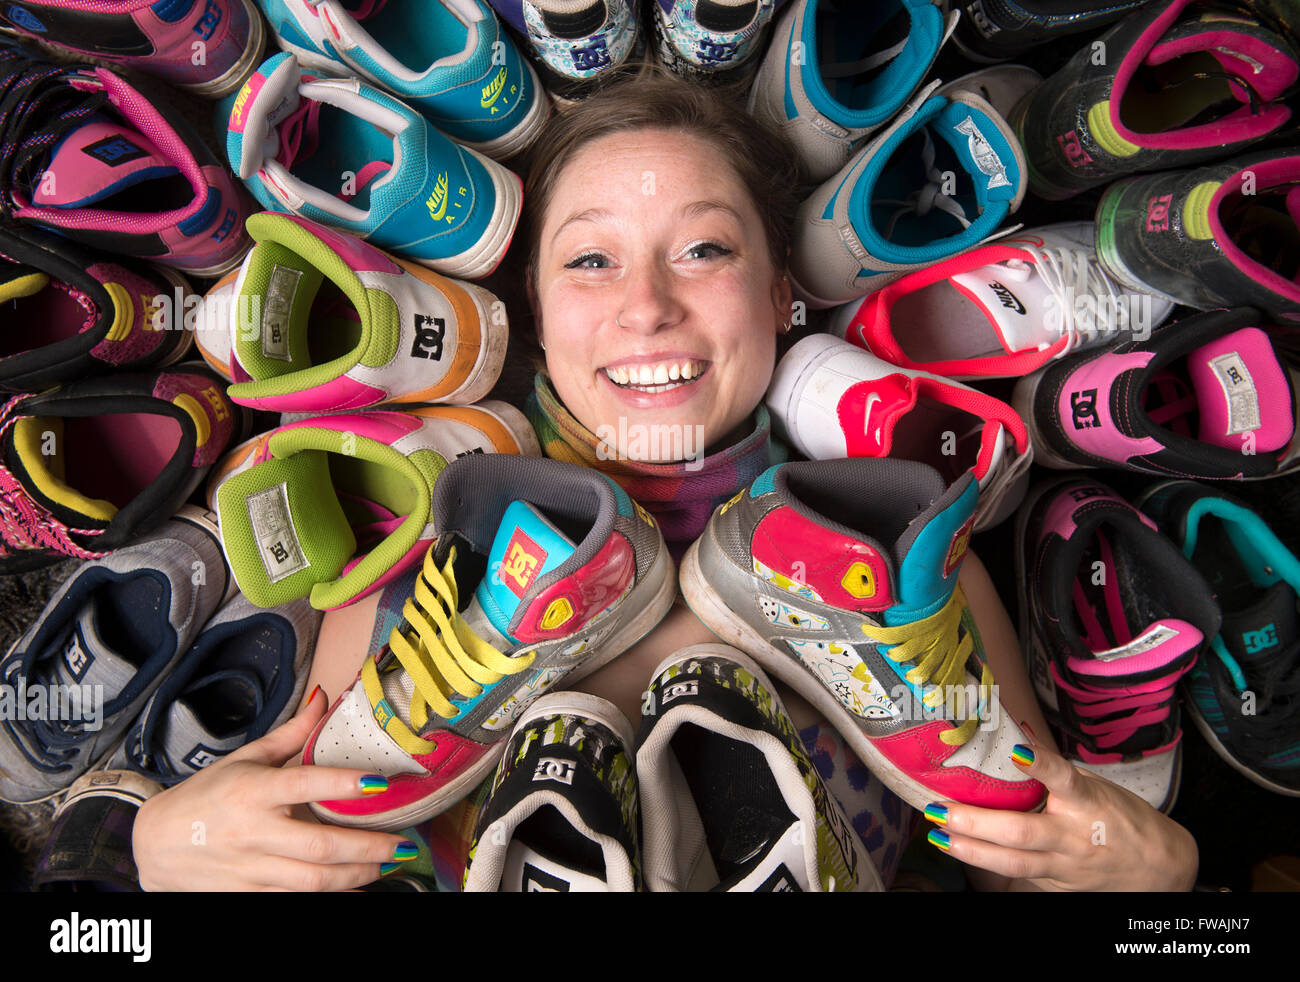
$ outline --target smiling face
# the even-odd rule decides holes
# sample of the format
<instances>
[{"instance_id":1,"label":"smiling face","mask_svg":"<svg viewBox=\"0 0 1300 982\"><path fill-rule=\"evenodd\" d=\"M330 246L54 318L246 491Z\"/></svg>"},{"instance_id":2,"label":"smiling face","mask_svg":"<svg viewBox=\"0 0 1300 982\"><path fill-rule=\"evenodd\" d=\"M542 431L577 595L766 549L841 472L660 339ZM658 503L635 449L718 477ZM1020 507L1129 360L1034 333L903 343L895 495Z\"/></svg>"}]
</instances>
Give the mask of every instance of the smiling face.
<instances>
[{"instance_id":1,"label":"smiling face","mask_svg":"<svg viewBox=\"0 0 1300 982\"><path fill-rule=\"evenodd\" d=\"M741 438L739 429L761 400L773 372L776 335L790 311L789 283L773 266L760 215L744 185L709 141L674 131L643 130L603 136L578 150L559 175L540 230L534 301L548 368L556 393L576 419L600 437L611 431L630 434L620 453L662 462L668 444L645 433L650 427L690 449L699 433L704 447Z\"/></svg>"}]
</instances>

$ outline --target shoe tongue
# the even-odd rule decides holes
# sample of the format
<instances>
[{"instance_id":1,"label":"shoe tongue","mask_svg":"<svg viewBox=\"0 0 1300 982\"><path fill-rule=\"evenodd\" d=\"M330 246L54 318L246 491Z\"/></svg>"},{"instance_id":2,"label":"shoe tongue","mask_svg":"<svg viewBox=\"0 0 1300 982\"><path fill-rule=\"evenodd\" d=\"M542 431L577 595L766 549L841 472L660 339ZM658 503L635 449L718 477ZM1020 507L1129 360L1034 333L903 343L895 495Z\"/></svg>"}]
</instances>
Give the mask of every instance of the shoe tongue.
<instances>
[{"instance_id":1,"label":"shoe tongue","mask_svg":"<svg viewBox=\"0 0 1300 982\"><path fill-rule=\"evenodd\" d=\"M170 176L180 172L161 153L147 137L135 130L100 119L94 119L64 137L53 153L42 177L33 193L33 204L38 207L79 208L103 201L121 190L144 181Z\"/></svg>"},{"instance_id":2,"label":"shoe tongue","mask_svg":"<svg viewBox=\"0 0 1300 982\"><path fill-rule=\"evenodd\" d=\"M1229 653L1244 667L1262 666L1276 659L1279 653L1293 646L1300 637L1300 624L1297 617L1297 593L1287 582L1280 580L1264 591L1255 604L1238 611L1223 611L1221 637Z\"/></svg>"},{"instance_id":3,"label":"shoe tongue","mask_svg":"<svg viewBox=\"0 0 1300 982\"><path fill-rule=\"evenodd\" d=\"M609 884L600 877L575 868L516 839L510 844L501 877L500 892L612 892Z\"/></svg>"},{"instance_id":4,"label":"shoe tongue","mask_svg":"<svg viewBox=\"0 0 1300 982\"><path fill-rule=\"evenodd\" d=\"M908 623L920 616L932 614L952 594L969 542L978 495L978 485L968 473L952 485L910 522L894 547L897 565L898 604L886 613L886 624Z\"/></svg>"},{"instance_id":5,"label":"shoe tongue","mask_svg":"<svg viewBox=\"0 0 1300 982\"><path fill-rule=\"evenodd\" d=\"M786 825L783 818L755 808L742 807L737 810L719 850L718 863L736 864L740 867L725 881L719 883L713 892L806 892L812 889L807 876L807 856L809 836L815 836L815 832L804 828L803 822L796 820ZM748 855L731 855L739 842L748 850ZM755 848L751 844L757 840L763 843Z\"/></svg>"},{"instance_id":6,"label":"shoe tongue","mask_svg":"<svg viewBox=\"0 0 1300 982\"><path fill-rule=\"evenodd\" d=\"M1135 676L1156 672L1165 667L1169 667L1200 646L1204 638L1203 632L1190 623L1172 617L1159 619L1128 641L1105 650L1092 653L1090 657L1069 656L1067 666L1074 672L1096 683L1112 685Z\"/></svg>"},{"instance_id":7,"label":"shoe tongue","mask_svg":"<svg viewBox=\"0 0 1300 982\"><path fill-rule=\"evenodd\" d=\"M70 635L59 655L55 672L57 682L65 685L102 686L106 703L122 691L136 674L136 666L113 649L99 632L96 602L92 600L79 611Z\"/></svg>"},{"instance_id":8,"label":"shoe tongue","mask_svg":"<svg viewBox=\"0 0 1300 982\"><path fill-rule=\"evenodd\" d=\"M487 573L480 582L464 616L469 625L488 640L495 640L478 629L485 621L499 637L510 639L509 627L518 609L531 599L540 578L562 564L575 550L575 544L528 502L516 500L507 507L490 550Z\"/></svg>"},{"instance_id":9,"label":"shoe tongue","mask_svg":"<svg viewBox=\"0 0 1300 982\"><path fill-rule=\"evenodd\" d=\"M1260 453L1279 451L1290 443L1294 428L1290 386L1267 335L1259 329L1251 327L1236 331L1196 349L1187 356L1187 367L1199 410L1199 439L1205 443L1234 450L1241 450L1249 444L1250 451Z\"/></svg>"},{"instance_id":10,"label":"shoe tongue","mask_svg":"<svg viewBox=\"0 0 1300 982\"><path fill-rule=\"evenodd\" d=\"M185 695L167 707L167 719L163 722L160 740L162 753L177 772L187 775L204 767L243 745L246 740L247 727L261 712L263 704L263 691L257 675L252 671L228 668L197 679L187 687ZM219 688L222 708L233 727L221 727L228 732L226 736L218 736L199 717L186 696L211 687Z\"/></svg>"},{"instance_id":11,"label":"shoe tongue","mask_svg":"<svg viewBox=\"0 0 1300 982\"><path fill-rule=\"evenodd\" d=\"M1001 345L1001 350L989 350L988 355L1010 354L1043 349L1059 339L1060 335L1049 331L1050 318L1042 316L1054 303L1052 290L1032 265L1017 260L1014 265L999 263L952 276L950 282L984 314Z\"/></svg>"}]
</instances>

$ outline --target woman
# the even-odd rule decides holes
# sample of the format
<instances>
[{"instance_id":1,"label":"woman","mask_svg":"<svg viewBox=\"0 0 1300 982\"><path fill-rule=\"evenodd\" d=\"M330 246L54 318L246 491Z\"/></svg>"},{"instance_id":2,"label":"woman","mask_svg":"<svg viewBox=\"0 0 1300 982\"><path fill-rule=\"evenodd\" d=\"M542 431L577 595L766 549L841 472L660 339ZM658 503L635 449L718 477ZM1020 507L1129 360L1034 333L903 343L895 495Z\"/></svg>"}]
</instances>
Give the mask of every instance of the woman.
<instances>
[{"instance_id":1,"label":"woman","mask_svg":"<svg viewBox=\"0 0 1300 982\"><path fill-rule=\"evenodd\" d=\"M529 411L548 455L605 469L656 515L676 555L701 532L714 506L751 482L774 459L762 397L772 374L779 338L797 317L785 271L796 184L792 155L782 139L734 109L736 102L671 79L651 75L609 88L552 124L536 151L527 192L527 287L547 371L539 377ZM296 760L329 701L310 685L313 695L291 722L146 803L136 819L133 845L145 889L347 889L373 881L401 843L401 836L314 825L301 803L361 796L361 771L280 765ZM1188 889L1196 874L1196 846L1186 831L1133 796L1069 764L1055 753L1023 670L1010 623L979 561L969 555L961 579L979 623L1006 708L1036 737L1036 758L1027 770L1050 790L1044 811L1028 815L947 803L951 854L969 865L982 886L1073 889ZM581 684L638 719L640 693L654 665L669 653L712 636L679 604L646 639ZM317 652L313 681L336 694L352 682L368 640L378 598L332 615ZM832 732L793 692L782 696L808 740Z\"/></svg>"}]
</instances>

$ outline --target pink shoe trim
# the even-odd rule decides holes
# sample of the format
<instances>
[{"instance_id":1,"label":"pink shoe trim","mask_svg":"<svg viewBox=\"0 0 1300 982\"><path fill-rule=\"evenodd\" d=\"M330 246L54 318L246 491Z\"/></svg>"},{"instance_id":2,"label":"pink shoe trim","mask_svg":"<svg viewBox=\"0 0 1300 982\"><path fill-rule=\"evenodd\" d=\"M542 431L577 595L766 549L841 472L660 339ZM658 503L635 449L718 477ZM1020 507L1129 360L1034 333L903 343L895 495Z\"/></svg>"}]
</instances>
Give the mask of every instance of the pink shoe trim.
<instances>
[{"instance_id":1,"label":"pink shoe trim","mask_svg":"<svg viewBox=\"0 0 1300 982\"><path fill-rule=\"evenodd\" d=\"M1293 155L1259 163L1243 170L1224 181L1211 199L1208 216L1215 243L1238 269L1268 289L1296 303L1300 303L1300 283L1289 280L1251 257L1235 242L1222 224L1221 210L1229 195L1240 195L1247 169L1255 175L1256 194L1268 188L1283 184L1300 182L1300 155ZM1292 199L1289 195L1287 203L1293 220L1300 224L1300 208L1292 206Z\"/></svg>"},{"instance_id":2,"label":"pink shoe trim","mask_svg":"<svg viewBox=\"0 0 1300 982\"><path fill-rule=\"evenodd\" d=\"M363 589L347 601L327 610L337 610L342 609L382 588L403 575L420 562L432 544L436 541L436 538L420 538L404 556L394 563L392 567L380 576L369 586ZM344 576L367 557L359 556L353 558L345 567L340 576ZM405 518L394 521L394 530L404 522Z\"/></svg>"},{"instance_id":3,"label":"pink shoe trim","mask_svg":"<svg viewBox=\"0 0 1300 982\"><path fill-rule=\"evenodd\" d=\"M625 594L634 581L636 573L634 550L623 533L614 532L588 563L540 592L522 613L518 629L511 633L521 641L531 643L553 640L573 634ZM542 628L542 622L551 606L555 601L566 601L572 613L562 622L552 629Z\"/></svg>"},{"instance_id":4,"label":"pink shoe trim","mask_svg":"<svg viewBox=\"0 0 1300 982\"><path fill-rule=\"evenodd\" d=\"M1154 356L1154 352L1133 352L1126 354L1107 353L1087 360L1072 372L1061 386L1056 405L1058 424L1063 431L1075 417L1075 406L1071 400L1078 397L1082 406L1085 398L1090 399L1090 414L1081 417L1088 425L1073 428L1066 436L1077 447L1092 456L1119 464L1127 463L1132 458L1158 452L1163 447L1155 437L1136 438L1127 436L1119 430L1111 414L1111 392L1117 378L1125 372L1146 367Z\"/></svg>"},{"instance_id":5,"label":"pink shoe trim","mask_svg":"<svg viewBox=\"0 0 1300 982\"><path fill-rule=\"evenodd\" d=\"M318 386L285 395L253 397L246 394L247 389L260 383L230 385L229 395L232 400L243 405L276 412L325 412L362 409L382 403L388 399L387 391L355 380L345 374Z\"/></svg>"},{"instance_id":6,"label":"pink shoe trim","mask_svg":"<svg viewBox=\"0 0 1300 982\"><path fill-rule=\"evenodd\" d=\"M1040 782L1033 780L1009 781L986 775L970 767L947 768L942 765L959 748L943 743L939 738L940 733L954 728L946 721L936 721L886 737L871 740L874 747L885 755L892 764L905 772L910 779L923 786L935 796L987 808L1023 811L1034 809L1042 800L1046 791Z\"/></svg>"},{"instance_id":7,"label":"pink shoe trim","mask_svg":"<svg viewBox=\"0 0 1300 982\"><path fill-rule=\"evenodd\" d=\"M319 241L328 249L336 254L354 271L371 271L399 275L405 272L388 255L358 237L335 230L295 215L265 214L258 220L269 223L269 219L295 223Z\"/></svg>"},{"instance_id":8,"label":"pink shoe trim","mask_svg":"<svg viewBox=\"0 0 1300 982\"><path fill-rule=\"evenodd\" d=\"M1126 755L1119 753L1099 753L1091 751L1082 744L1078 744L1075 749L1080 760L1086 763L1098 764L1122 763ZM1170 753L1176 749L1182 738L1181 729L1169 743L1153 749L1141 751L1141 757L1147 757L1158 756Z\"/></svg>"}]
</instances>

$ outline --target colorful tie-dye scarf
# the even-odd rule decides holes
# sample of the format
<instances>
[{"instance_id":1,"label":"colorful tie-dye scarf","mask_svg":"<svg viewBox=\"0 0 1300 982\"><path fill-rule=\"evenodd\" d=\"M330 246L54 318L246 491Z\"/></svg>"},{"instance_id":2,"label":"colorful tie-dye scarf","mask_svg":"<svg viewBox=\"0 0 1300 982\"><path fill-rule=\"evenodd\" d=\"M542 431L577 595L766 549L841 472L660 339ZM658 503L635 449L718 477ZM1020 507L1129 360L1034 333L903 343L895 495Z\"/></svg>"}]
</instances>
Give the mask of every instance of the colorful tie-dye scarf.
<instances>
[{"instance_id":1,"label":"colorful tie-dye scarf","mask_svg":"<svg viewBox=\"0 0 1300 982\"><path fill-rule=\"evenodd\" d=\"M754 416L754 430L747 438L730 448L705 457L666 464L647 463L623 459L606 459L615 440L602 440L576 420L561 403L545 372L539 372L526 406L527 415L537 434L543 451L548 457L598 469L613 479L657 519L673 557L679 559L692 542L701 535L715 507L749 485L767 467L786 458L785 450L771 439L769 414L761 403Z\"/></svg>"}]
</instances>

